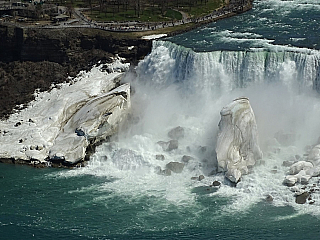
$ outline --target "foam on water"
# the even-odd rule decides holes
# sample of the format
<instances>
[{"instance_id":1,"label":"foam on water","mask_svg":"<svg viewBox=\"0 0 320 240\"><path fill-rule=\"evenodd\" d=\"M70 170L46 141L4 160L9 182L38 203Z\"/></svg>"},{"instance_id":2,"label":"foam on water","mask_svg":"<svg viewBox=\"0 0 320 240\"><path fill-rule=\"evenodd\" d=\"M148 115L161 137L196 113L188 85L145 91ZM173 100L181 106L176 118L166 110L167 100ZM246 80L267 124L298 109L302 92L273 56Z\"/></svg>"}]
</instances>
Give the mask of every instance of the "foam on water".
<instances>
[{"instance_id":1,"label":"foam on water","mask_svg":"<svg viewBox=\"0 0 320 240\"><path fill-rule=\"evenodd\" d=\"M319 195L314 194L315 205L297 205L290 189L282 184L288 168L282 166L282 162L295 156L304 154L304 147L315 143L320 135L317 127L320 116L320 102L318 94L312 90L317 78L313 73L319 65L317 56L299 53L267 53L263 52L241 53L230 53L226 52L197 54L190 50L160 41L155 43L155 47L150 55L140 63L136 70L137 75L128 73L125 80L131 82L135 92L132 97L132 120L126 125L115 139L98 147L87 167L63 172L55 173L55 177L66 177L70 178L83 175L90 175L106 178L106 182L77 191L92 191L100 193L93 200L99 202L121 196L129 202L152 198L154 204L147 212L148 214L173 205L182 208L194 208L196 212L204 210L197 202L199 192L203 191L216 179L223 183L219 191L207 192L205 196L214 199L218 197L229 199L228 205L221 205L218 212L231 215L240 212L248 212L251 207L265 199L267 195L271 195L275 206L292 206L301 214L307 213L319 216ZM264 153L263 164L255 166L250 174L245 176L236 188L230 186L221 174L209 174L215 169L216 163L214 151L220 111L224 106L239 96L245 96L249 98L257 119L260 141ZM170 152L163 151L157 141L169 141L168 130L181 125L185 130L185 137L179 141L179 148ZM188 155L194 158L185 167L183 173L164 176L156 173L157 166L164 170L166 164L172 161L180 162L183 155ZM288 146L282 145L273 137L280 131L292 134L296 137ZM233 84L244 69L252 73L251 77L253 82ZM190 178L205 174L205 179L200 182ZM162 154L166 160L161 161L154 158L158 154ZM245 63L247 70L239 67ZM270 80L266 71L272 72ZM233 68L227 69L232 62ZM260 61L251 61L252 58ZM316 178L311 181L317 182Z\"/></svg>"},{"instance_id":2,"label":"foam on water","mask_svg":"<svg viewBox=\"0 0 320 240\"><path fill-rule=\"evenodd\" d=\"M199 40L200 44L215 45L211 40L204 38L208 31L231 44L237 45L242 42L248 42L247 48L240 51L213 51L197 53L190 49L165 41L154 41L151 54L140 62L134 73L128 73L124 81L130 82L134 90L132 97L132 115L128 124L124 125L117 137L99 146L86 167L78 169L56 173L48 177L65 177L70 178L85 175L107 178L105 182L76 191L92 191L100 193L93 200L97 202L103 202L121 196L129 204L147 198L154 202L145 214L159 213L160 209L168 209L174 206L182 211L192 207L194 217L205 209L198 203L199 198L209 198L214 202L218 199L225 199L225 203L217 207L217 214L230 215L249 212L252 207L261 202L270 194L273 198L273 205L277 207L290 206L296 210L295 214L284 216L275 216L274 220L280 221L306 214L320 216L320 194L313 194L314 204L296 205L294 194L290 189L282 184L289 167L282 166L283 160L292 160L296 155L303 156L306 146L315 144L320 134L318 123L320 116L320 100L318 95L320 76L320 51L302 45L277 44L277 39L267 38L249 25L239 32L229 29L220 30L216 23L195 32L204 37ZM234 99L242 96L249 97L257 122L261 147L264 154L261 164L257 164L248 175L244 176L235 189L225 180L223 175L212 172L216 165L215 146L220 110ZM263 5L260 15L252 15L250 21L268 25L272 24L279 29L292 28L285 22L274 23L266 14L279 16L299 9L312 10L319 8L318 1L304 0L292 2L274 0L257 2L256 7ZM185 137L179 140L179 148L169 152L164 151L156 142L169 140L168 131L177 126L185 128ZM164 169L166 164L173 161L180 161L184 154L193 157L181 173L167 176L157 174L156 168ZM222 186L216 191L206 192L207 187L215 180L222 182ZM290 135L289 142L282 142L274 136L280 132ZM299 43L305 41L306 36L292 36L290 41ZM203 181L194 181L189 178L205 174ZM157 154L162 154L166 158L162 161L156 159ZM313 178L310 183L318 185L318 178ZM181 42L191 40L181 35Z\"/></svg>"}]
</instances>

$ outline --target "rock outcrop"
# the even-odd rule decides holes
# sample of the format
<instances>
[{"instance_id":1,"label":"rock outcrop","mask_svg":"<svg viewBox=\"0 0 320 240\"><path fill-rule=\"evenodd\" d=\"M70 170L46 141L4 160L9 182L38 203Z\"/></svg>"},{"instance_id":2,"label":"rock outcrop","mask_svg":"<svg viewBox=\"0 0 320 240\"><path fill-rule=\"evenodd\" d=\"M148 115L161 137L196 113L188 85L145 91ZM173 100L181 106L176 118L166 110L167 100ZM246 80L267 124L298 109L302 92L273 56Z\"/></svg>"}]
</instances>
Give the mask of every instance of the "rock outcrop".
<instances>
[{"instance_id":1,"label":"rock outcrop","mask_svg":"<svg viewBox=\"0 0 320 240\"><path fill-rule=\"evenodd\" d=\"M306 160L307 161L300 161L293 163L290 167L288 174L285 178L283 182L285 185L289 186L293 186L297 183L307 184L312 177L315 177L320 176L320 145L315 145L311 150Z\"/></svg>"},{"instance_id":2,"label":"rock outcrop","mask_svg":"<svg viewBox=\"0 0 320 240\"><path fill-rule=\"evenodd\" d=\"M234 183L238 182L242 175L248 173L248 167L251 167L255 165L256 160L262 158L262 153L258 144L258 137L257 126L254 114L249 102L248 98L243 97L234 100L234 101L222 109L220 113L221 117L219 124L219 131L216 149L218 165L218 171L224 171L227 178Z\"/></svg>"},{"instance_id":3,"label":"rock outcrop","mask_svg":"<svg viewBox=\"0 0 320 240\"><path fill-rule=\"evenodd\" d=\"M126 115L125 113L130 107L130 84L125 84L107 93L94 98L88 102L79 110L73 115L62 129L56 138L49 152L49 158L55 160L62 160L67 162L73 164L83 159L85 155L86 149L89 144L93 144L102 140L109 136L113 135L117 129L119 123L123 121Z\"/></svg>"},{"instance_id":4,"label":"rock outcrop","mask_svg":"<svg viewBox=\"0 0 320 240\"><path fill-rule=\"evenodd\" d=\"M0 121L0 159L11 159L15 163L19 162L29 163L34 165L51 163L72 166L85 158L87 147L93 146L98 142L115 133L121 121L125 118L130 107L130 84L124 84L119 87L122 73L128 69L128 64L121 63L119 59L115 59L114 63L104 66L111 69L114 73L108 73L101 71L100 67L96 67L87 73L83 72L77 79L72 80L71 84L61 84L55 87L49 92L39 93L35 92L36 100L30 103L27 108L10 116L10 118L4 121Z\"/></svg>"}]
</instances>

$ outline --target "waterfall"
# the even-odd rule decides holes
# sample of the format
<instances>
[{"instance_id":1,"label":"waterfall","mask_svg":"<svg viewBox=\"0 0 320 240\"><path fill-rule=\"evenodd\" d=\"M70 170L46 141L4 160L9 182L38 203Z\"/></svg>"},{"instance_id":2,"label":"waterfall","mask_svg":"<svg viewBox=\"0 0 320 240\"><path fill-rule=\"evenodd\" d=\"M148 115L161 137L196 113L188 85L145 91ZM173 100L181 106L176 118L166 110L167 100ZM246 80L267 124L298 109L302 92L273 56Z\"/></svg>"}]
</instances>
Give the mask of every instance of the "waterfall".
<instances>
[{"instance_id":1,"label":"waterfall","mask_svg":"<svg viewBox=\"0 0 320 240\"><path fill-rule=\"evenodd\" d=\"M139 65L137 69L138 78L150 84L155 84L161 86L167 86L173 83L177 84L182 84L186 87L192 89L205 89L218 90L224 92L228 92L238 88L244 88L254 84L264 83L281 82L287 85L297 85L300 89L307 88L320 90L319 82L320 80L320 52L315 50L308 50L296 48L280 48L276 51L260 49L253 49L250 51L224 51L202 52L195 52L192 50L167 41L154 41L152 52Z\"/></svg>"}]
</instances>

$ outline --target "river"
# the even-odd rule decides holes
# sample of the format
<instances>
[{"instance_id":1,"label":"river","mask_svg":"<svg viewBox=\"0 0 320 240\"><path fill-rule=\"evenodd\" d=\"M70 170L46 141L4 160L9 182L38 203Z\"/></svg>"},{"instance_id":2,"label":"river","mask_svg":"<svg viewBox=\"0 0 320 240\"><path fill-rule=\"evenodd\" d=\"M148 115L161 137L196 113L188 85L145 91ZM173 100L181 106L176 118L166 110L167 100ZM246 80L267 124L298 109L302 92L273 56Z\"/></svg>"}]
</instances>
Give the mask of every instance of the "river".
<instances>
[{"instance_id":1,"label":"river","mask_svg":"<svg viewBox=\"0 0 320 240\"><path fill-rule=\"evenodd\" d=\"M132 101L133 114L130 123L122 127L118 135L109 142L99 146L86 167L71 170L50 168L36 169L26 166L1 164L0 169L1 194L0 199L0 239L302 239L320 239L320 193L312 193L314 204L296 204L293 192L282 183L288 169L281 164L297 156L302 157L306 152L306 147L317 143L320 133L319 125L320 111L319 83L320 79L320 0L300 0L286 1L272 0L268 1L256 1L252 10L234 17L222 20L180 35L162 40L154 41L152 52L141 61L134 71L126 74L125 81L130 82L133 88ZM220 116L219 111L234 99L242 96L248 97L256 116L260 145L264 155L262 161L234 187L227 181L222 173L216 173L215 144ZM169 141L168 132L178 126L184 127L184 137L180 139L178 149L169 152L163 151L157 141ZM181 160L184 155L192 157L181 173L168 176L156 174L159 167L163 169L168 162ZM283 142L274 137L279 133L286 133L291 137ZM208 187L214 180L222 183L220 188ZM309 182L319 188L319 177L314 177ZM204 175L204 179L198 182L190 178ZM265 200L269 194L273 199L272 203ZM162 155L163 160L156 159L156 155Z\"/></svg>"}]
</instances>

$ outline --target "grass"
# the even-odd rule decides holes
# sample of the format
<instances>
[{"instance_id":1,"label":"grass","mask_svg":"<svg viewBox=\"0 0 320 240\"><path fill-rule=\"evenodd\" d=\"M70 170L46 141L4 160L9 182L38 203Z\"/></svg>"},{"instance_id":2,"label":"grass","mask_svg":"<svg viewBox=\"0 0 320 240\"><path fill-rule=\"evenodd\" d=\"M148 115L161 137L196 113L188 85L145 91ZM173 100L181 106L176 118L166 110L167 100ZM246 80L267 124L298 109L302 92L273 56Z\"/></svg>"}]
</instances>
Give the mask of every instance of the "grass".
<instances>
[{"instance_id":1,"label":"grass","mask_svg":"<svg viewBox=\"0 0 320 240\"><path fill-rule=\"evenodd\" d=\"M222 6L223 6L224 2L223 0L210 0L206 3L208 4L204 4L193 7L191 7L191 10L187 9L186 10L188 11L185 11L191 15L191 16L195 17L199 17L204 16L210 14L213 10L217 9Z\"/></svg>"}]
</instances>

